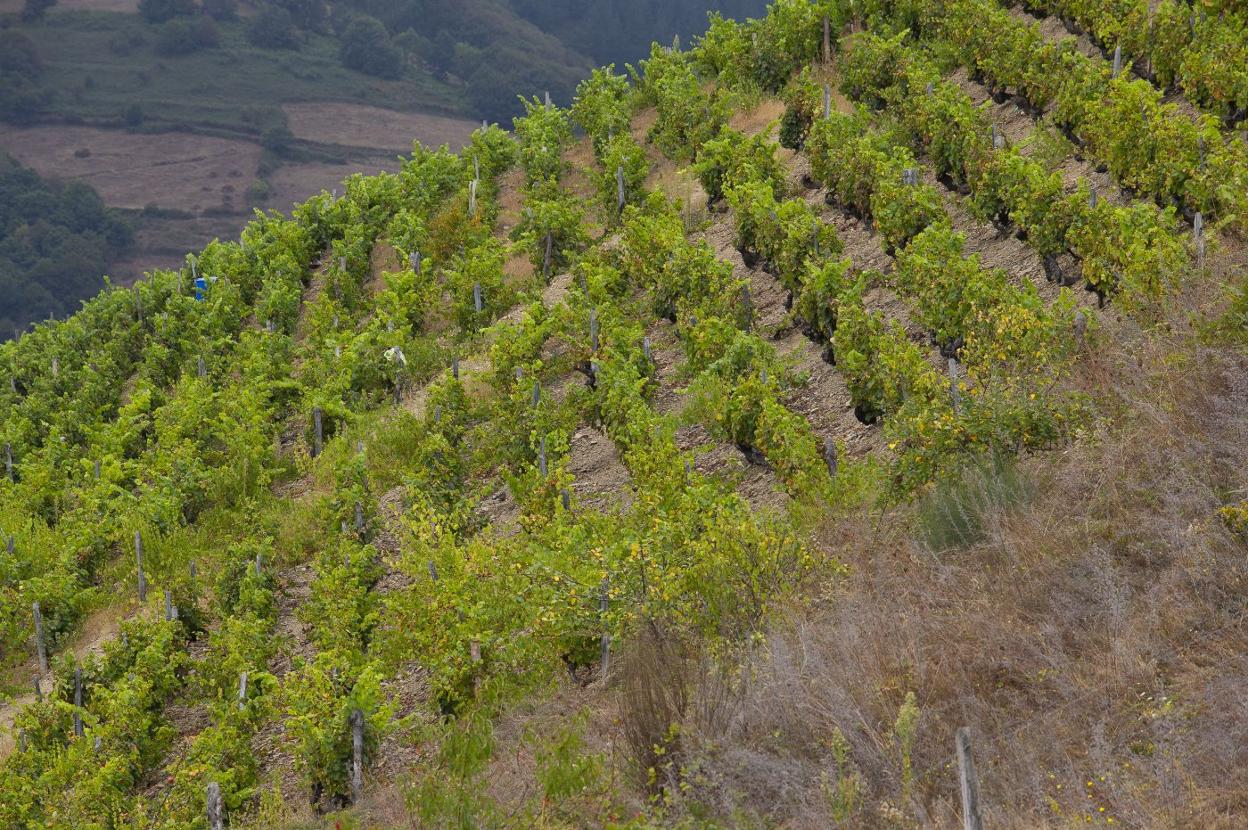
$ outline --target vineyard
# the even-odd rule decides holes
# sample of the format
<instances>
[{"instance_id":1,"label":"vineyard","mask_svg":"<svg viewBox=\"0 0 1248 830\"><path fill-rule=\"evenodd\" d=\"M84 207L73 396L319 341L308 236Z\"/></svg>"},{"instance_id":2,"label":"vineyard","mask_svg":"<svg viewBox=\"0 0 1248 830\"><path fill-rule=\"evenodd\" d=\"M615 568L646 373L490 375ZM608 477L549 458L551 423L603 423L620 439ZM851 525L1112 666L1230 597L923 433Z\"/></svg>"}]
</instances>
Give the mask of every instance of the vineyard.
<instances>
[{"instance_id":1,"label":"vineyard","mask_svg":"<svg viewBox=\"0 0 1248 830\"><path fill-rule=\"evenodd\" d=\"M284 215L259 213L236 242L217 242L127 289L109 288L64 322L49 322L0 347L0 655L7 699L0 710L0 826L18 828L954 827L964 821L954 731L969 726L985 827L1242 827L1246 817L1244 577L1248 577L1248 257L1248 11L1232 1L1038 0L1010 8L993 0L778 0L759 21L719 18L689 48L657 46L634 66L595 70L566 110L533 96L511 130L484 124L459 154L416 146L398 173L355 177Z\"/></svg>"}]
</instances>

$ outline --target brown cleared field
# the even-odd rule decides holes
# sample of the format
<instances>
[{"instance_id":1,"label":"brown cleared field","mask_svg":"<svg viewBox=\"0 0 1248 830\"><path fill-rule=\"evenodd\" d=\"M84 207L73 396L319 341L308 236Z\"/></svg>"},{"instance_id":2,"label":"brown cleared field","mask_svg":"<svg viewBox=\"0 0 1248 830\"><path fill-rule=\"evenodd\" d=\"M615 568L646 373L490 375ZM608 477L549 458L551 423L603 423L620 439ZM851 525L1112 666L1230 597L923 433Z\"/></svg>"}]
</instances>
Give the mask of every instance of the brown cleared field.
<instances>
[{"instance_id":1,"label":"brown cleared field","mask_svg":"<svg viewBox=\"0 0 1248 830\"><path fill-rule=\"evenodd\" d=\"M370 161L355 160L340 164L317 163L286 165L273 172L268 179L271 190L266 202L267 206L285 213L289 212L291 207L324 190L343 192L342 182L351 175L359 173L370 175L385 171L392 172L399 170L398 159L389 161L374 160Z\"/></svg>"},{"instance_id":2,"label":"brown cleared field","mask_svg":"<svg viewBox=\"0 0 1248 830\"><path fill-rule=\"evenodd\" d=\"M362 105L342 103L301 103L283 105L290 128L297 138L325 144L388 149L409 153L415 139L428 146L450 145L452 150L459 151L467 142L478 123L464 119L413 113L404 113Z\"/></svg>"},{"instance_id":3,"label":"brown cleared field","mask_svg":"<svg viewBox=\"0 0 1248 830\"><path fill-rule=\"evenodd\" d=\"M26 127L0 126L0 148L43 175L89 183L110 206L135 209L150 205L198 213L208 209L245 210L247 190L257 174L262 150L257 144L181 133L148 135L83 127Z\"/></svg>"}]
</instances>

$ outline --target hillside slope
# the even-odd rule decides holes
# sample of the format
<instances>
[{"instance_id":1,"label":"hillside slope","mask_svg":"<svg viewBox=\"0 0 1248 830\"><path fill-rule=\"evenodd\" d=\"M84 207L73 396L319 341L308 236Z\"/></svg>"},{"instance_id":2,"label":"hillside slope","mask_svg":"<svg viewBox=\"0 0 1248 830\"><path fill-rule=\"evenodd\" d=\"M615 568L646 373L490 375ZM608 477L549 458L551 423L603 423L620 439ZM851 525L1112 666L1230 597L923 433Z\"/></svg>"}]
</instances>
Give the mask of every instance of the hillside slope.
<instances>
[{"instance_id":1,"label":"hillside slope","mask_svg":"<svg viewBox=\"0 0 1248 830\"><path fill-rule=\"evenodd\" d=\"M850 5L780 0L762 21L717 23L692 50L654 48L632 79L603 69L581 83L570 109L531 101L511 133L485 126L460 153L417 148L396 173L356 177L282 215L257 216L237 243L216 243L129 289L107 290L66 322L45 324L0 348L0 421L7 465L0 485L2 653L21 704L0 711L16 732L0 770L0 822L7 826L205 828L218 795L228 827L953 827L963 814L954 732L968 727L986 827L1235 827L1243 824L1243 569L1248 530L1248 382L1243 189L1207 186L1246 181L1248 154L1235 132L1088 56L1077 57L990 0L956 0L920 19L852 16ZM83 621L101 607L124 621L100 653L81 648ZM28 700L37 664L35 602L55 684Z\"/></svg>"}]
</instances>

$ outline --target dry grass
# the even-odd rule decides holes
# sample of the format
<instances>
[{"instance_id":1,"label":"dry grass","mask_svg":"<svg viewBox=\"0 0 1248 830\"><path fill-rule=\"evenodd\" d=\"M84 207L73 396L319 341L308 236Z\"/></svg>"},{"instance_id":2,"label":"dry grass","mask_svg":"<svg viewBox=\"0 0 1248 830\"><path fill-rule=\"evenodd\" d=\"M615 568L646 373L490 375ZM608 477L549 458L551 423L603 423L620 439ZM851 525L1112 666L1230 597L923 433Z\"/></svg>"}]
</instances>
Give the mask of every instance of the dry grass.
<instances>
[{"instance_id":1,"label":"dry grass","mask_svg":"<svg viewBox=\"0 0 1248 830\"><path fill-rule=\"evenodd\" d=\"M45 175L84 182L96 189L109 206L137 209L150 204L198 213L206 209L245 211L246 191L257 175L261 152L258 144L177 132L148 135L76 126L36 127L0 126L0 145L22 163Z\"/></svg>"},{"instance_id":2,"label":"dry grass","mask_svg":"<svg viewBox=\"0 0 1248 830\"><path fill-rule=\"evenodd\" d=\"M669 761L683 759L683 740L677 728L688 720L697 661L689 644L651 624L642 628L622 655L616 672L619 678L619 699L624 737L640 779L637 783L645 787L672 786L679 782L671 777L680 771L668 767Z\"/></svg>"},{"instance_id":3,"label":"dry grass","mask_svg":"<svg viewBox=\"0 0 1248 830\"><path fill-rule=\"evenodd\" d=\"M469 142L472 133L480 124L466 119L418 113L405 113L365 105L333 102L288 103L282 107L289 120L290 128L297 138L321 143L370 148L384 148L410 153L414 140L428 147L449 145L451 150L457 152Z\"/></svg>"},{"instance_id":4,"label":"dry grass","mask_svg":"<svg viewBox=\"0 0 1248 830\"><path fill-rule=\"evenodd\" d=\"M1242 828L1248 820L1248 697L1248 624L1244 621L1247 551L1215 518L1216 510L1244 488L1248 462L1248 360L1197 346L1184 336L1145 334L1111 323L1113 343L1088 359L1081 381L1094 390L1109 425L1064 451L1023 461L1024 500L979 497L980 541L937 554L920 541L913 509L843 521L823 529L820 545L852 566L851 576L839 587L811 589L751 663L727 717L686 717L684 752L692 788L684 800L725 816L753 814L784 827L953 827L960 822L952 735L963 724L972 729L987 827L1020 828L1083 826ZM906 692L914 691L921 711L913 753L914 785L906 788L894 725ZM856 784L861 797L857 810L837 816L840 784ZM839 729L848 746L848 764L836 764L833 737ZM996 486L980 474L963 490Z\"/></svg>"}]
</instances>

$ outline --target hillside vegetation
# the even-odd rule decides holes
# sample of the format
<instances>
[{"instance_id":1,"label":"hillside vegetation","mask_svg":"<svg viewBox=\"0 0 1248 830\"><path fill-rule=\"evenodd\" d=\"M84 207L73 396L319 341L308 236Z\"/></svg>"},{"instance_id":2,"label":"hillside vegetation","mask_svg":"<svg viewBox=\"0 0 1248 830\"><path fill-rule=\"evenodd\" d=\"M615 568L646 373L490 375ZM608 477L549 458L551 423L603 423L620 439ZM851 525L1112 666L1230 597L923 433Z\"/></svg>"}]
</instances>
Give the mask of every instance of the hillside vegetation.
<instances>
[{"instance_id":1,"label":"hillside vegetation","mask_svg":"<svg viewBox=\"0 0 1248 830\"><path fill-rule=\"evenodd\" d=\"M0 332L12 332L36 320L64 316L75 311L79 300L96 294L101 285L101 268L106 268L132 247L132 231L120 216L106 208L93 190L82 184L63 185L41 179L35 172L22 167L6 157L0 157Z\"/></svg>"},{"instance_id":2,"label":"hillside vegetation","mask_svg":"<svg viewBox=\"0 0 1248 830\"><path fill-rule=\"evenodd\" d=\"M466 115L504 121L519 113L517 94L549 91L558 101L569 102L577 83L597 63L628 60L643 52L653 38L701 32L709 9L732 16L762 13L763 0L657 3L646 0L567 5L493 0L405 0L380 3L340 2L263 2L241 5L235 0L143 0L127 12L94 10L66 0L63 9L33 0L25 6L41 10L0 20L5 56L0 62L0 118L16 123L58 119L147 130L187 129L231 135L275 136L281 125L279 105L305 101L350 101L399 110Z\"/></svg>"},{"instance_id":3,"label":"hillside vegetation","mask_svg":"<svg viewBox=\"0 0 1248 830\"><path fill-rule=\"evenodd\" d=\"M954 733L968 729L986 827L1240 827L1244 822L1244 585L1248 520L1248 282L1244 281L1248 151L1227 111L1172 92L1049 19L985 0L922 4L777 0L760 20L718 18L687 50L656 45L634 68L594 70L566 108L529 98L512 131L482 126L461 153L417 147L397 173L355 177L283 214L258 215L236 242L216 242L129 289L109 288L64 322L49 322L0 347L0 529L0 656L10 670L9 740L0 767L0 826L206 829L218 807L226 827L506 828L956 827L963 817Z\"/></svg>"}]
</instances>

